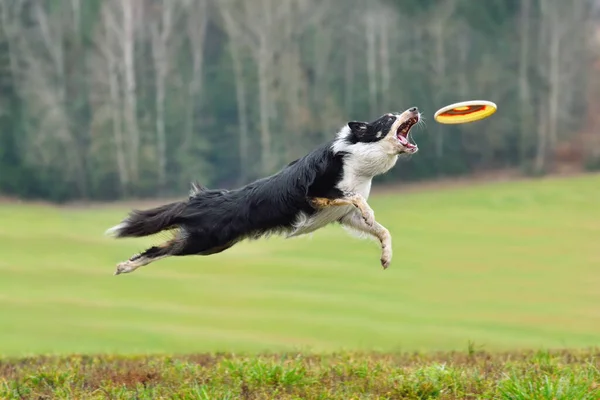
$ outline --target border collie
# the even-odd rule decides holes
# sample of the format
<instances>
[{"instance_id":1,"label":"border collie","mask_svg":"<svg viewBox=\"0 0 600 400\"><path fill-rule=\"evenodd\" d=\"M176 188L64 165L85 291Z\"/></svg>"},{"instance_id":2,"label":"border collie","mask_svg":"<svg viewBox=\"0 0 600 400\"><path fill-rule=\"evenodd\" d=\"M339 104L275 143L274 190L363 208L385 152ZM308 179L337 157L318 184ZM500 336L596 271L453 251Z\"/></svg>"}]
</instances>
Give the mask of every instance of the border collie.
<instances>
[{"instance_id":1,"label":"border collie","mask_svg":"<svg viewBox=\"0 0 600 400\"><path fill-rule=\"evenodd\" d=\"M388 230L375 220L374 213L367 202L373 177L387 172L394 166L401 155L412 155L419 149L409 136L411 128L421 120L421 114L415 106L401 113L388 113L371 122L349 122L340 130L335 138L289 164L275 174L255 181L235 190L209 189L193 182L188 199L145 210L133 210L125 220L105 232L118 238L147 236L164 231L173 231L173 237L165 243L150 248L117 265L115 275L131 272L154 261L170 256L209 255L223 252L244 239L255 239L273 234L294 237L309 233L335 222L352 231L379 240L382 252L380 260L384 269L389 266L392 258L392 238Z\"/></svg>"}]
</instances>

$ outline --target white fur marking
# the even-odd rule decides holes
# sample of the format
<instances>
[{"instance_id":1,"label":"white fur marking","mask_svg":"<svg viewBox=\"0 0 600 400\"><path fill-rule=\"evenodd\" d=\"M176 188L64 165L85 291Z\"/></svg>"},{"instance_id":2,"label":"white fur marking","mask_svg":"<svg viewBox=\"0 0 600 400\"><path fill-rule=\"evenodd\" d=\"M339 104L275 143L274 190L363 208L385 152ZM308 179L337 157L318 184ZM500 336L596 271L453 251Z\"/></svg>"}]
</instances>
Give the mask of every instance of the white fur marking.
<instances>
[{"instance_id":1,"label":"white fur marking","mask_svg":"<svg viewBox=\"0 0 600 400\"><path fill-rule=\"evenodd\" d=\"M119 224L114 226L110 228L105 231L105 235L110 236L114 236L118 235L119 231L126 227L128 225L125 223L121 223Z\"/></svg>"}]
</instances>

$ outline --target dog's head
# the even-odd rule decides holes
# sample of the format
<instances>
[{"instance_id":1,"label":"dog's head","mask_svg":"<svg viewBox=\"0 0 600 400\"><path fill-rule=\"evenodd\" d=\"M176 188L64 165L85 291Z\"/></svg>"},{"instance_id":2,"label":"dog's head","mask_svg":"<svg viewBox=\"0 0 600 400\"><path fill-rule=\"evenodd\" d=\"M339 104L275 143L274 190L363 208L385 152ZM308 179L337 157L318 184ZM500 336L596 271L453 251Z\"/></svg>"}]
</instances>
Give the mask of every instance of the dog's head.
<instances>
[{"instance_id":1,"label":"dog's head","mask_svg":"<svg viewBox=\"0 0 600 400\"><path fill-rule=\"evenodd\" d=\"M412 107L401 113L388 113L371 122L359 122L355 121L349 122L339 131L336 139L333 143L332 148L335 153L344 153L353 170L358 174L366 176L375 176L386 172L394 166L399 156L415 154L418 150L418 146L411 141L410 134L411 128L421 120L421 115L416 107Z\"/></svg>"},{"instance_id":2,"label":"dog's head","mask_svg":"<svg viewBox=\"0 0 600 400\"><path fill-rule=\"evenodd\" d=\"M420 121L421 116L416 106L412 107L401 113L388 113L371 122L362 122L352 121L347 124L349 129L347 132L346 140L353 144L360 143L379 145L385 148L387 154L401 154L403 153L412 154L418 152L418 146L413 142L411 142L410 132L412 127Z\"/></svg>"}]
</instances>

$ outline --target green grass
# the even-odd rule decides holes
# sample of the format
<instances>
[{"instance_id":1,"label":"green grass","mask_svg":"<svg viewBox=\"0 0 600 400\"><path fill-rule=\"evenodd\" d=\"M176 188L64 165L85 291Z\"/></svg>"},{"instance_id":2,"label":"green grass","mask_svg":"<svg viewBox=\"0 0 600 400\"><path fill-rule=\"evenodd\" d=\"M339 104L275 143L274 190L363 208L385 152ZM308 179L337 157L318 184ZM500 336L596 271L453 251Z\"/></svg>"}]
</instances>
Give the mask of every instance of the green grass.
<instances>
[{"instance_id":1,"label":"green grass","mask_svg":"<svg viewBox=\"0 0 600 400\"><path fill-rule=\"evenodd\" d=\"M498 184L431 192L374 196L370 201L378 220L389 228L394 238L394 258L389 270L380 269L378 244L353 238L336 226L317 232L310 238L287 240L276 238L239 245L220 255L163 260L127 275L113 276L114 265L157 239L116 240L102 236L105 229L119 221L129 209L123 207L63 208L40 205L0 203L0 356L85 353L183 353L213 351L255 352L268 351L418 351L464 349L469 341L488 350L535 348L580 348L598 345L600 326L600 250L600 175L577 178Z\"/></svg>"},{"instance_id":2,"label":"green grass","mask_svg":"<svg viewBox=\"0 0 600 400\"><path fill-rule=\"evenodd\" d=\"M600 353L591 352L539 352L495 354L480 353L412 355L347 353L324 356L300 354L264 355L251 357L201 354L182 357L103 357L75 356L60 358L40 358L0 361L0 397L6 399L266 399L476 399L592 400L600 398L600 362L596 359Z\"/></svg>"}]
</instances>

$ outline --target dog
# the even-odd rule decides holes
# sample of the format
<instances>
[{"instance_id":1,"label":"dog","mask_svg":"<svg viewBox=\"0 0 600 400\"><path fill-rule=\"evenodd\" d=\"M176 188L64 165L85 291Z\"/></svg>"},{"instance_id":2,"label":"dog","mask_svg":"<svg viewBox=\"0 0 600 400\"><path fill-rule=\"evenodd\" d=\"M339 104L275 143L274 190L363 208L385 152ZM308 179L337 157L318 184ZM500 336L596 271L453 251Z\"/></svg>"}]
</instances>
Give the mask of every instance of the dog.
<instances>
[{"instance_id":1,"label":"dog","mask_svg":"<svg viewBox=\"0 0 600 400\"><path fill-rule=\"evenodd\" d=\"M141 267L165 257L195 255L207 256L225 251L244 239L256 239L275 234L290 238L311 233L331 223L338 223L349 230L378 240L381 246L380 262L384 270L388 268L392 259L392 238L388 229L375 220L374 212L367 202L373 177L386 173L396 164L399 157L414 154L419 150L410 135L411 128L422 120L418 108L412 107L401 113L388 113L371 122L351 121L344 125L334 138L302 157L290 163L278 172L233 190L207 188L194 182L187 200L175 202L145 210L134 210L119 224L107 230L106 234L119 238L148 236L165 231L174 232L171 239L157 246L153 246L117 265L115 275L132 272Z\"/></svg>"}]
</instances>

